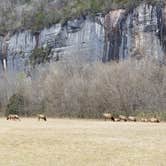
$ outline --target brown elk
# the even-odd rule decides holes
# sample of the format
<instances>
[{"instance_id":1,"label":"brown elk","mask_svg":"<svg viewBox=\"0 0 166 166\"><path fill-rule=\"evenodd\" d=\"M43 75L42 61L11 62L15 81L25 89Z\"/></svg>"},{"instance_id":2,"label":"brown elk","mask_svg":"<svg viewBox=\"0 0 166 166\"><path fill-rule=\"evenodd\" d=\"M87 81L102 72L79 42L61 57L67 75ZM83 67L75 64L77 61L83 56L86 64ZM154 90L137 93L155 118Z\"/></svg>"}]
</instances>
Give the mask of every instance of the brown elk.
<instances>
[{"instance_id":1,"label":"brown elk","mask_svg":"<svg viewBox=\"0 0 166 166\"><path fill-rule=\"evenodd\" d=\"M47 121L47 120L46 116L42 114L39 114L37 115L39 122L42 118L42 120Z\"/></svg>"},{"instance_id":2,"label":"brown elk","mask_svg":"<svg viewBox=\"0 0 166 166\"><path fill-rule=\"evenodd\" d=\"M127 117L123 115L119 115L120 122L121 121L125 121L126 122L127 121Z\"/></svg>"},{"instance_id":3,"label":"brown elk","mask_svg":"<svg viewBox=\"0 0 166 166\"><path fill-rule=\"evenodd\" d=\"M148 119L146 118L141 118L141 122L148 122Z\"/></svg>"},{"instance_id":4,"label":"brown elk","mask_svg":"<svg viewBox=\"0 0 166 166\"><path fill-rule=\"evenodd\" d=\"M151 117L150 122L155 123L159 123L160 121L160 120L156 118L152 118Z\"/></svg>"},{"instance_id":5,"label":"brown elk","mask_svg":"<svg viewBox=\"0 0 166 166\"><path fill-rule=\"evenodd\" d=\"M103 118L106 120L104 121L109 120L115 121L115 120L111 113L103 113Z\"/></svg>"},{"instance_id":6,"label":"brown elk","mask_svg":"<svg viewBox=\"0 0 166 166\"><path fill-rule=\"evenodd\" d=\"M128 121L135 122L137 121L136 117L130 116L128 117Z\"/></svg>"},{"instance_id":7,"label":"brown elk","mask_svg":"<svg viewBox=\"0 0 166 166\"><path fill-rule=\"evenodd\" d=\"M115 122L119 122L121 120L119 118L115 118Z\"/></svg>"},{"instance_id":8,"label":"brown elk","mask_svg":"<svg viewBox=\"0 0 166 166\"><path fill-rule=\"evenodd\" d=\"M7 120L19 120L20 122L20 117L16 114L10 114L7 116Z\"/></svg>"}]
</instances>

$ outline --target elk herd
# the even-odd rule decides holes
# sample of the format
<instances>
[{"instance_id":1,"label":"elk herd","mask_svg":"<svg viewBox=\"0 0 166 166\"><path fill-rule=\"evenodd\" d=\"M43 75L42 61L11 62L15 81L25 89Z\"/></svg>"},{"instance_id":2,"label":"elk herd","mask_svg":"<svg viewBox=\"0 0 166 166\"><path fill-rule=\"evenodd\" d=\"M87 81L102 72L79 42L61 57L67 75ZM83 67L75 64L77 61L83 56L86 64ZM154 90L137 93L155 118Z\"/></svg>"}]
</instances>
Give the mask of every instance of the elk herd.
<instances>
[{"instance_id":1,"label":"elk herd","mask_svg":"<svg viewBox=\"0 0 166 166\"><path fill-rule=\"evenodd\" d=\"M141 118L139 121L136 117L132 116L128 116L128 117L123 115L119 115L119 116L115 118L111 113L103 113L102 115L105 121L110 120L116 122L121 122L119 121L128 122L126 121L133 122L139 122L137 121L144 122L158 123L161 121L158 118L154 117L149 119L145 118ZM20 117L16 114L9 114L6 119L8 120L21 121ZM38 121L43 120L43 121L47 121L47 117L43 114L38 114L37 117Z\"/></svg>"},{"instance_id":2,"label":"elk herd","mask_svg":"<svg viewBox=\"0 0 166 166\"><path fill-rule=\"evenodd\" d=\"M16 114L10 114L5 118L8 120L12 120L17 121L15 120L21 121L20 117ZM39 114L38 113L37 118L39 121L42 120L47 121L47 117L46 116L42 114Z\"/></svg>"},{"instance_id":3,"label":"elk herd","mask_svg":"<svg viewBox=\"0 0 166 166\"><path fill-rule=\"evenodd\" d=\"M105 121L108 120L110 120L116 122L122 121L125 122L129 121L130 122L139 122L137 121L144 122L158 123L161 121L159 119L154 117L149 119L145 118L141 118L139 121L136 117L132 116L128 116L128 117L123 115L119 115L116 119L111 113L103 113L103 117Z\"/></svg>"}]
</instances>

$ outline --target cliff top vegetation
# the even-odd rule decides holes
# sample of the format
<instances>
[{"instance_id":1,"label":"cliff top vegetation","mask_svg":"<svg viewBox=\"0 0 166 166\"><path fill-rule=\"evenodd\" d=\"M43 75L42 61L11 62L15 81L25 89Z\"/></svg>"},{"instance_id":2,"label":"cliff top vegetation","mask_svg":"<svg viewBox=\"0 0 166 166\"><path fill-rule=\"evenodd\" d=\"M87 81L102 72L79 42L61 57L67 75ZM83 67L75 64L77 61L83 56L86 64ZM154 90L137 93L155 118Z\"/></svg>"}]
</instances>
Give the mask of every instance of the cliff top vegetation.
<instances>
[{"instance_id":1,"label":"cliff top vegetation","mask_svg":"<svg viewBox=\"0 0 166 166\"><path fill-rule=\"evenodd\" d=\"M83 0L85 1L79 0L0 0L0 31L2 34L7 31L15 30L20 29L30 29L33 31L38 31L44 27L49 27L49 26L58 22L64 22L69 19L81 15L89 13L92 14L100 12L104 13L108 11L113 8L129 8L138 5L143 0L134 0L136 1L130 0ZM162 1L160 0L145 0L151 3Z\"/></svg>"}]
</instances>

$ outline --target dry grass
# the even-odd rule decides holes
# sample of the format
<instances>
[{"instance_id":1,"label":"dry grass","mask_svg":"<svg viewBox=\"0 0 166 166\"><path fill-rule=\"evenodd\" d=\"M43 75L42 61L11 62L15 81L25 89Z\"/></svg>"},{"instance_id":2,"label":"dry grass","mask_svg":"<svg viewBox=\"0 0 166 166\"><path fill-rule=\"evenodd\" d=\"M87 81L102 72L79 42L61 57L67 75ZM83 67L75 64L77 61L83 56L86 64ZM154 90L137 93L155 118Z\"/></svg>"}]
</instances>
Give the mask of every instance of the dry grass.
<instances>
[{"instance_id":1,"label":"dry grass","mask_svg":"<svg viewBox=\"0 0 166 166\"><path fill-rule=\"evenodd\" d=\"M37 119L24 119L20 122L8 121L4 119L0 119L0 124L1 128L0 133L1 134L0 141L0 166L34 166L38 165L43 166L71 166L75 165L84 166L125 166L129 165L134 166L140 165L153 166L164 166L166 162L166 124L164 123L156 124L144 123L117 123L100 121L86 120L51 119L47 122L38 122Z\"/></svg>"}]
</instances>

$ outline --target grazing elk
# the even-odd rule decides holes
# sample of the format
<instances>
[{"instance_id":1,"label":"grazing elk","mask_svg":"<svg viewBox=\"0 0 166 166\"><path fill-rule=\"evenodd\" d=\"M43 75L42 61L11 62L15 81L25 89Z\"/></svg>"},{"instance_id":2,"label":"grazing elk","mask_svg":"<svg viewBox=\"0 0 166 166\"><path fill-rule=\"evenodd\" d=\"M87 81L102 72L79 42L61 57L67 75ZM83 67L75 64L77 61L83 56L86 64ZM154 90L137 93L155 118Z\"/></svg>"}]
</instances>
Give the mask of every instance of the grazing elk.
<instances>
[{"instance_id":1,"label":"grazing elk","mask_svg":"<svg viewBox=\"0 0 166 166\"><path fill-rule=\"evenodd\" d=\"M115 120L111 113L103 113L103 118L106 120L104 121L109 120L115 121Z\"/></svg>"},{"instance_id":2,"label":"grazing elk","mask_svg":"<svg viewBox=\"0 0 166 166\"><path fill-rule=\"evenodd\" d=\"M141 122L148 122L148 119L146 118L141 118Z\"/></svg>"},{"instance_id":3,"label":"grazing elk","mask_svg":"<svg viewBox=\"0 0 166 166\"><path fill-rule=\"evenodd\" d=\"M123 115L119 115L120 122L121 121L125 121L126 122L127 121L127 117Z\"/></svg>"},{"instance_id":4,"label":"grazing elk","mask_svg":"<svg viewBox=\"0 0 166 166\"><path fill-rule=\"evenodd\" d=\"M160 120L156 118L152 118L151 117L150 122L155 123L159 123L160 121Z\"/></svg>"},{"instance_id":5,"label":"grazing elk","mask_svg":"<svg viewBox=\"0 0 166 166\"><path fill-rule=\"evenodd\" d=\"M7 120L19 120L20 122L20 117L16 114L10 114L7 116Z\"/></svg>"},{"instance_id":6,"label":"grazing elk","mask_svg":"<svg viewBox=\"0 0 166 166\"><path fill-rule=\"evenodd\" d=\"M120 120L120 118L115 118L115 122L119 122Z\"/></svg>"},{"instance_id":7,"label":"grazing elk","mask_svg":"<svg viewBox=\"0 0 166 166\"><path fill-rule=\"evenodd\" d=\"M47 121L47 120L46 116L42 114L39 114L37 115L39 122L41 118L43 120L46 121Z\"/></svg>"},{"instance_id":8,"label":"grazing elk","mask_svg":"<svg viewBox=\"0 0 166 166\"><path fill-rule=\"evenodd\" d=\"M137 121L136 117L130 116L128 117L128 121L135 122Z\"/></svg>"}]
</instances>

